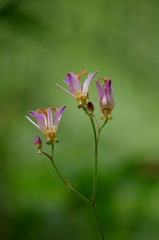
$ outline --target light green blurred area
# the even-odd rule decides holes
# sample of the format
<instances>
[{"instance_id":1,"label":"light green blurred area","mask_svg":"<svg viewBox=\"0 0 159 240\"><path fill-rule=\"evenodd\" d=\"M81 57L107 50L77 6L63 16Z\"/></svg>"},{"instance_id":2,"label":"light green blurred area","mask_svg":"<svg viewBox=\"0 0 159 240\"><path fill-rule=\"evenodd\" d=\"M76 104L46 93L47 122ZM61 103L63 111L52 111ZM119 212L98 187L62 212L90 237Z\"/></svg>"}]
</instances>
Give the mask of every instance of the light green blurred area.
<instances>
[{"instance_id":1,"label":"light green blurred area","mask_svg":"<svg viewBox=\"0 0 159 240\"><path fill-rule=\"evenodd\" d=\"M0 144L1 150L0 173L0 233L1 239L8 240L14 239L19 240L53 239L60 240L66 239L75 240L94 240L99 239L99 233L90 208L68 191L54 172L48 159L43 156L37 155L33 142L34 136L38 134L42 138L45 151L49 153L51 149L45 143L45 138L25 117L30 109L34 110L41 107L45 108L53 106L59 107L68 105L62 117L57 135L60 141L55 147L55 160L64 177L70 180L73 186L90 199L92 193L94 140L90 122L82 111L77 108L77 102L66 93L56 87L53 83L56 82L61 85L67 87L63 80L68 72L72 71L77 73L84 69L90 72L98 71L97 77L107 77L112 78L116 105L112 113L114 119L108 123L102 131L99 147L98 178L97 204L107 239L116 240L159 240L159 234L159 142L159 126L158 122L159 84L158 78L159 74L159 4L158 0L120 1L102 0L96 1L50 0L18 1L1 0L0 7L0 80L1 114ZM91 101L95 104L95 113L101 124L96 87L92 80L89 92Z\"/></svg>"}]
</instances>

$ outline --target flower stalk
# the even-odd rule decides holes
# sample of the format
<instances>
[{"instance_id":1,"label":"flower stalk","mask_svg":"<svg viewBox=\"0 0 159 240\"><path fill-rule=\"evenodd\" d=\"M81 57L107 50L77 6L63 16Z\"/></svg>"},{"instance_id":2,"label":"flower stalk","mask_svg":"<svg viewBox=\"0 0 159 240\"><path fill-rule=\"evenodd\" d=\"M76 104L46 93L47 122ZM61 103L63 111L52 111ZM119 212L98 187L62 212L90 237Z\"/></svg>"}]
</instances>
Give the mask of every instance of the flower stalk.
<instances>
[{"instance_id":1,"label":"flower stalk","mask_svg":"<svg viewBox=\"0 0 159 240\"><path fill-rule=\"evenodd\" d=\"M105 240L105 236L104 233L100 219L96 206L97 205L93 205L92 207L95 217L99 230L101 237L102 240Z\"/></svg>"},{"instance_id":2,"label":"flower stalk","mask_svg":"<svg viewBox=\"0 0 159 240\"><path fill-rule=\"evenodd\" d=\"M52 147L52 152L51 157L49 157L52 164L55 170L59 177L62 181L68 188L68 189L72 192L83 201L92 207L94 214L99 230L101 237L102 240L105 240L104 232L102 226L99 215L97 210L96 203L97 182L97 168L98 152L98 148L99 136L101 131L107 122L108 121L107 117L101 128L96 129L94 121L92 116L90 116L86 108L84 107L83 109L90 119L93 130L95 147L94 152L94 171L93 186L92 195L92 199L91 201L89 200L72 187L69 180L65 180L61 173L59 171L54 161L54 143L53 141L51 145ZM49 156L46 154L45 154L45 155Z\"/></svg>"},{"instance_id":3,"label":"flower stalk","mask_svg":"<svg viewBox=\"0 0 159 240\"><path fill-rule=\"evenodd\" d=\"M42 151L42 143L41 139L37 135L34 139L34 145L38 150L38 154L43 154L50 159L52 165L54 169L58 176L67 188L83 201L89 205L90 205L94 213L95 218L97 223L102 240L105 240L104 232L102 226L96 205L97 186L98 160L98 149L100 133L108 121L112 119L111 113L115 105L114 101L112 81L108 78L100 78L96 81L96 85L98 93L98 99L99 105L101 112L101 119L105 121L103 123L100 127L97 119L94 114L94 107L93 103L89 100L89 96L88 92L90 83L97 73L97 71L88 74L88 76L82 85L80 79L82 74L87 74L87 70L84 70L77 74L70 72L67 73L64 82L68 85L69 91L56 83L54 84L72 96L78 103L78 108L83 109L87 116L89 117L93 131L94 143L94 170L92 188L92 196L90 200L84 196L71 186L70 180L64 178L55 163L54 158L54 144L59 142L56 136L62 114L66 107L65 105L60 108L55 107L51 107L46 109L40 108L35 111L31 110L30 109L29 114L36 120L37 124L30 118L27 115L26 118L44 134L46 138L46 143L51 146L51 155L47 154L48 153ZM54 115L51 111L55 111ZM102 80L102 86L100 83Z\"/></svg>"},{"instance_id":4,"label":"flower stalk","mask_svg":"<svg viewBox=\"0 0 159 240\"><path fill-rule=\"evenodd\" d=\"M98 150L99 136L101 131L107 122L108 120L108 118L106 118L102 126L99 129L99 125L97 123L97 127L96 129L95 123L93 117L88 112L86 108L83 108L83 109L88 116L91 122L92 128L93 128L94 140L94 145L95 143L94 150L94 174L93 183L92 200L91 204L96 220L100 233L102 240L105 240L104 233L100 219L96 206L96 202L97 184L97 172L98 154ZM96 122L96 117L95 120Z\"/></svg>"},{"instance_id":5,"label":"flower stalk","mask_svg":"<svg viewBox=\"0 0 159 240\"><path fill-rule=\"evenodd\" d=\"M54 161L54 143L53 141L51 145L52 149L52 152L50 160L55 170L59 177L63 182L66 186L67 184L67 183L59 171Z\"/></svg>"},{"instance_id":6,"label":"flower stalk","mask_svg":"<svg viewBox=\"0 0 159 240\"><path fill-rule=\"evenodd\" d=\"M72 187L69 180L65 180L64 178L58 169L54 161L54 143L52 143L52 152L51 157L49 157L52 164L57 174L62 181L68 188L68 189L74 193L74 194L80 198L85 202L90 205L91 205L91 202L77 191ZM47 156L50 156L46 154L44 154Z\"/></svg>"}]
</instances>

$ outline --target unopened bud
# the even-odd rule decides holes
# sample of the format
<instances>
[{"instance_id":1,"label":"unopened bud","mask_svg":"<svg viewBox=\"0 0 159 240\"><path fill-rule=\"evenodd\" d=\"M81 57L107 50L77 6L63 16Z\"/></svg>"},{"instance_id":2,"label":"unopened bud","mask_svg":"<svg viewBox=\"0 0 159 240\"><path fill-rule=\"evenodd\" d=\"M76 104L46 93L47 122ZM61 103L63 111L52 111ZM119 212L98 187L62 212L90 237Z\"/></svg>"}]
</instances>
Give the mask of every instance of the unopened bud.
<instances>
[{"instance_id":1,"label":"unopened bud","mask_svg":"<svg viewBox=\"0 0 159 240\"><path fill-rule=\"evenodd\" d=\"M38 134L34 139L34 145L35 145L37 149L41 149L42 147L42 141L39 137Z\"/></svg>"},{"instance_id":2,"label":"unopened bud","mask_svg":"<svg viewBox=\"0 0 159 240\"><path fill-rule=\"evenodd\" d=\"M89 110L92 114L94 110L94 106L93 103L89 101L87 105L88 110Z\"/></svg>"}]
</instances>

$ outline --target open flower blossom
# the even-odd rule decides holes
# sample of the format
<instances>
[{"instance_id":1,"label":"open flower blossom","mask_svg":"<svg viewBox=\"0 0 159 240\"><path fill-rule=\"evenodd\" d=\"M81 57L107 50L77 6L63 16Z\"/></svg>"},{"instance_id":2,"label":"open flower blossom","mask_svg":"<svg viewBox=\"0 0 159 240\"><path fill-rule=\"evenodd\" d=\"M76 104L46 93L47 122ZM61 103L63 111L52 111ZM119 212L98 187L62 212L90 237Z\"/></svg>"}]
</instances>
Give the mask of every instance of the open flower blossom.
<instances>
[{"instance_id":1,"label":"open flower blossom","mask_svg":"<svg viewBox=\"0 0 159 240\"><path fill-rule=\"evenodd\" d=\"M77 100L79 105L77 106L81 107L85 104L87 104L89 100L88 97L88 91L89 85L91 81L97 72L97 71L93 73L89 73L88 77L87 78L84 82L84 84L81 84L80 82L80 78L82 74L87 74L87 72L85 69L78 74L77 75L72 72L67 73L66 77L64 81L67 85L68 84L70 92L56 83L54 84L56 85L63 90L68 93L72 96Z\"/></svg>"},{"instance_id":2,"label":"open flower blossom","mask_svg":"<svg viewBox=\"0 0 159 240\"><path fill-rule=\"evenodd\" d=\"M56 138L56 132L58 128L60 120L61 117L64 110L66 106L62 106L62 107L58 109L59 108L53 107L45 109L41 108L35 111L29 111L30 115L34 117L37 121L37 124L33 121L27 116L26 117L27 119L43 132L43 133L47 138L47 143L49 144L53 141L57 142L58 141ZM52 110L54 110L56 111L53 117L52 114Z\"/></svg>"},{"instance_id":3,"label":"open flower blossom","mask_svg":"<svg viewBox=\"0 0 159 240\"><path fill-rule=\"evenodd\" d=\"M98 92L98 98L100 107L102 114L101 119L104 119L106 116L109 120L112 119L111 112L114 107L115 103L114 102L113 92L112 81L108 78L99 78L96 82L96 84ZM101 80L103 81L103 84L102 87L99 83L100 79Z\"/></svg>"}]
</instances>

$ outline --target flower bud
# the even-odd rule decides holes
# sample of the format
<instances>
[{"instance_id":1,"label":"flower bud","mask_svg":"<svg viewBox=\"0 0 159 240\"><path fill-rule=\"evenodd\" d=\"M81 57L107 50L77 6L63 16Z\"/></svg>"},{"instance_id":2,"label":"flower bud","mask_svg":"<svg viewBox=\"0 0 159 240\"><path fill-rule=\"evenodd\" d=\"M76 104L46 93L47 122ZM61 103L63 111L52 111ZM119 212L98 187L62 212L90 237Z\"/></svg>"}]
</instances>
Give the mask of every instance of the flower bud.
<instances>
[{"instance_id":1,"label":"flower bud","mask_svg":"<svg viewBox=\"0 0 159 240\"><path fill-rule=\"evenodd\" d=\"M92 113L94 112L94 106L92 102L90 100L87 105L88 110Z\"/></svg>"},{"instance_id":2,"label":"flower bud","mask_svg":"<svg viewBox=\"0 0 159 240\"><path fill-rule=\"evenodd\" d=\"M37 149L41 149L42 147L42 141L39 137L38 134L34 139L34 145L35 145Z\"/></svg>"}]
</instances>

